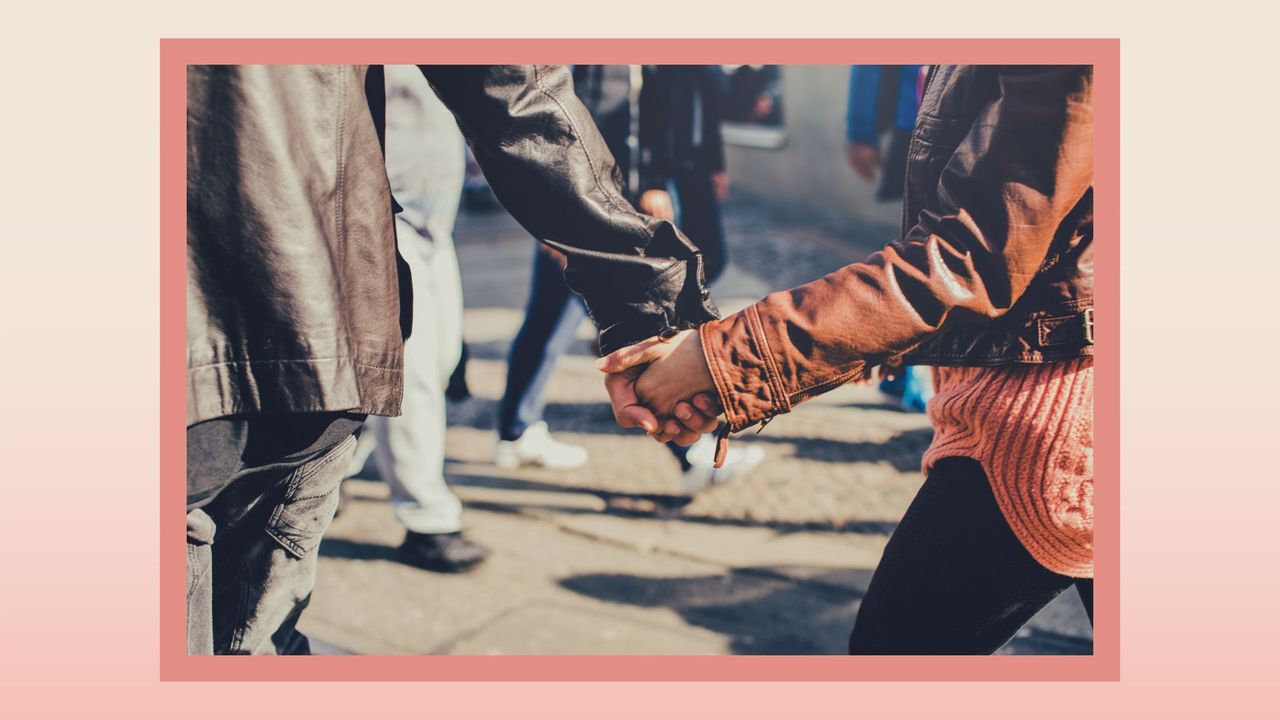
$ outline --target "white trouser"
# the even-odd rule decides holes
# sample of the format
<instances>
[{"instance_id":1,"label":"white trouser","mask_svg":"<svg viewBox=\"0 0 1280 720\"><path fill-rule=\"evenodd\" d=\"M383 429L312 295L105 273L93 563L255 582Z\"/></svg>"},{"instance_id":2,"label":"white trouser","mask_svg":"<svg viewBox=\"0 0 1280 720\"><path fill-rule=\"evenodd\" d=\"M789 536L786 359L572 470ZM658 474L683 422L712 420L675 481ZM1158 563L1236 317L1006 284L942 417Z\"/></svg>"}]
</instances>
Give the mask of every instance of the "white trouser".
<instances>
[{"instance_id":1,"label":"white trouser","mask_svg":"<svg viewBox=\"0 0 1280 720\"><path fill-rule=\"evenodd\" d=\"M379 474L390 486L396 517L408 530L421 533L453 533L461 528L461 503L446 486L444 475L446 416L444 389L461 353L462 290L452 236L465 168L463 141L451 114L439 101L414 66L387 66L387 165L393 194L404 209L396 221L398 248L412 271L413 329L404 349L404 395L400 417L370 417L361 436L352 467L358 472L372 452Z\"/></svg>"}]
</instances>

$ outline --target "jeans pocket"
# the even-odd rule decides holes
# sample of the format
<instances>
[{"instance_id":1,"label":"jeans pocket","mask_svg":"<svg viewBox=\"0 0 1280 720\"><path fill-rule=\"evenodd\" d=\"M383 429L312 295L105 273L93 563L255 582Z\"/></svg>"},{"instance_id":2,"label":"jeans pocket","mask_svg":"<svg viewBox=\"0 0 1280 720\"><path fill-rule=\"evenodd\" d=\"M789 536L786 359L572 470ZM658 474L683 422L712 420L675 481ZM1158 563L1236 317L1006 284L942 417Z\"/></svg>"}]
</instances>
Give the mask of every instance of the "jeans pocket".
<instances>
[{"instance_id":1,"label":"jeans pocket","mask_svg":"<svg viewBox=\"0 0 1280 720\"><path fill-rule=\"evenodd\" d=\"M356 439L354 434L323 455L297 469L290 480L283 498L273 510L266 527L267 533L293 557L300 559L314 552L332 520L339 501L339 487L346 474L347 462L355 447Z\"/></svg>"}]
</instances>

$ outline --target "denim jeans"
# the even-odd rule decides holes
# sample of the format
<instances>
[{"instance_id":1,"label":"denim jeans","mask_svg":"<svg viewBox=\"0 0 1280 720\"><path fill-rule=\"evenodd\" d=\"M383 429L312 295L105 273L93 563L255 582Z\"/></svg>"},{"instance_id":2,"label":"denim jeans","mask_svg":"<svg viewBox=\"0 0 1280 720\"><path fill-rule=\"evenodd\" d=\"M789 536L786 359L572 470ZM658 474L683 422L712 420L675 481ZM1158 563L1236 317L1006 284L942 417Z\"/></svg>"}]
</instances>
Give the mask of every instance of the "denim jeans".
<instances>
[{"instance_id":1,"label":"denim jeans","mask_svg":"<svg viewBox=\"0 0 1280 720\"><path fill-rule=\"evenodd\" d=\"M300 464L287 468L270 465L243 473L204 507L187 512L188 583L187 592L188 654L309 654L307 638L296 631L297 620L308 603L314 584L319 542L332 520L339 500L339 489L356 443L354 434Z\"/></svg>"},{"instance_id":2,"label":"denim jeans","mask_svg":"<svg viewBox=\"0 0 1280 720\"><path fill-rule=\"evenodd\" d=\"M530 425L542 420L545 407L545 389L557 361L572 346L577 328L586 315L581 299L574 295L565 282L561 268L553 258L540 247L534 246L533 277L524 320L511 346L508 361L508 371L504 393L499 404L498 427L500 438L508 441L518 439Z\"/></svg>"}]
</instances>

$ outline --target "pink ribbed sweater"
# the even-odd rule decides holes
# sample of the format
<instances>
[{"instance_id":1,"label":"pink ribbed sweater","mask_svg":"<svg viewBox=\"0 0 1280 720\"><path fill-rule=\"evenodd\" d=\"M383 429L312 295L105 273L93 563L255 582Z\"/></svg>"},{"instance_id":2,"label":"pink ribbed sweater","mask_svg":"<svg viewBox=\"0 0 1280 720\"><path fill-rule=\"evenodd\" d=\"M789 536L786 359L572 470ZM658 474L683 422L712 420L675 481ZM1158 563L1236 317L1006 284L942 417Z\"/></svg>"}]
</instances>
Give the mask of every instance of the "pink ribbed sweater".
<instances>
[{"instance_id":1,"label":"pink ribbed sweater","mask_svg":"<svg viewBox=\"0 0 1280 720\"><path fill-rule=\"evenodd\" d=\"M1073 361L1040 365L990 368L935 368L934 375L936 394L927 409L937 432L922 461L925 474L941 458L960 456L976 459L986 472L999 507L1016 536L1037 561L1051 571L1077 578L1093 577L1093 370L1092 357Z\"/></svg>"}]
</instances>

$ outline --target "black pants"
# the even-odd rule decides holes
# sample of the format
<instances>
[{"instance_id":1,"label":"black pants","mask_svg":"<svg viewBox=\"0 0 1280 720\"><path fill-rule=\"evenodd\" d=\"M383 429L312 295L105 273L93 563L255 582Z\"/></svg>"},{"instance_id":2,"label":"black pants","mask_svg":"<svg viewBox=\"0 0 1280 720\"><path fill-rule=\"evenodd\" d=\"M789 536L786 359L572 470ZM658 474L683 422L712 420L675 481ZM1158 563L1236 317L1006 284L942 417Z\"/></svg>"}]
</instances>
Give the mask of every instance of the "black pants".
<instances>
[{"instance_id":1,"label":"black pants","mask_svg":"<svg viewBox=\"0 0 1280 720\"><path fill-rule=\"evenodd\" d=\"M714 282L723 272L727 263L726 245L720 203L716 196L710 173L695 172L679 173L673 178L679 211L677 225L701 252L704 260L705 278L708 284Z\"/></svg>"},{"instance_id":2,"label":"black pants","mask_svg":"<svg viewBox=\"0 0 1280 720\"><path fill-rule=\"evenodd\" d=\"M1002 515L980 464L967 458L949 458L936 464L888 543L863 600L849 644L850 654L990 654L1001 648L1037 612L1065 590L1075 585L1092 622L1092 580L1081 580L1053 573L1039 564L1020 543Z\"/></svg>"}]
</instances>

